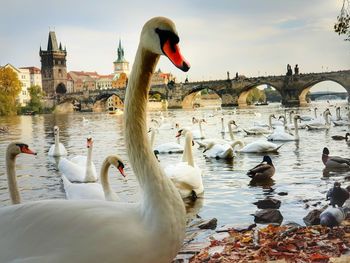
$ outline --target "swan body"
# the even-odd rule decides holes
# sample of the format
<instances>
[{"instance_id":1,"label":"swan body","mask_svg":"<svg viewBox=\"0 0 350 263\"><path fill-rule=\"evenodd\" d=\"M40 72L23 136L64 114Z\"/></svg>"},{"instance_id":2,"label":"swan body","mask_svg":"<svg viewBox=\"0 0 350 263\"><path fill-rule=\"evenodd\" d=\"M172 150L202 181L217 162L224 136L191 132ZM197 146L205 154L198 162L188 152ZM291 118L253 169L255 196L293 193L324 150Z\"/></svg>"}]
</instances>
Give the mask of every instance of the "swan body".
<instances>
[{"instance_id":1,"label":"swan body","mask_svg":"<svg viewBox=\"0 0 350 263\"><path fill-rule=\"evenodd\" d=\"M198 121L199 129L195 130L192 130L191 133L192 133L193 139L204 139L205 137L205 135L203 131L202 124L206 122L204 119L201 119Z\"/></svg>"},{"instance_id":2,"label":"swan body","mask_svg":"<svg viewBox=\"0 0 350 263\"><path fill-rule=\"evenodd\" d=\"M232 146L228 143L222 144L214 143L210 143L206 148L204 152L203 152L205 157L211 158L222 159L230 159L234 157L234 152Z\"/></svg>"},{"instance_id":3,"label":"swan body","mask_svg":"<svg viewBox=\"0 0 350 263\"><path fill-rule=\"evenodd\" d=\"M154 155L148 141L146 126L146 111L149 89L150 78L161 54L165 54L175 65L185 71L190 68L182 57L177 44L179 40L173 22L166 18L158 17L148 21L143 28L137 53L126 91L124 117L126 147L130 163L139 182L143 193L140 204L134 204L117 202L73 200L57 200L33 202L0 208L0 225L5 226L0 228L0 262L4 263L15 262L24 262L28 263L45 262L57 263L62 262L87 263L99 262L110 263L118 262L139 263L166 263L171 262L182 246L185 234L186 222L186 216L185 207L180 195L172 182L165 175Z\"/></svg>"},{"instance_id":4,"label":"swan body","mask_svg":"<svg viewBox=\"0 0 350 263\"><path fill-rule=\"evenodd\" d=\"M48 155L51 156L57 157L60 156L67 155L67 151L62 143L59 142L59 128L58 126L54 126L54 132L55 144L51 145L50 149L49 150Z\"/></svg>"},{"instance_id":5,"label":"swan body","mask_svg":"<svg viewBox=\"0 0 350 263\"><path fill-rule=\"evenodd\" d=\"M169 165L164 168L165 173L172 181L175 185L179 191L182 198L187 198L193 196L193 192L197 196L203 193L204 189L202 178L202 171L199 167L195 165L192 152L192 134L189 130L183 129L179 131L179 135L185 135L185 149L182 157L182 161L178 163Z\"/></svg>"},{"instance_id":6,"label":"swan body","mask_svg":"<svg viewBox=\"0 0 350 263\"><path fill-rule=\"evenodd\" d=\"M150 130L151 134L151 138L150 139L152 148L160 154L166 154L179 153L183 153L184 149L184 147L179 142L169 142L160 144L156 146L154 146L156 130L152 128Z\"/></svg>"},{"instance_id":7,"label":"swan body","mask_svg":"<svg viewBox=\"0 0 350 263\"><path fill-rule=\"evenodd\" d=\"M331 115L329 110L327 109L323 114L325 122L319 121L321 120L316 120L313 122L306 124L307 129L310 130L323 130L328 129L330 128L329 115Z\"/></svg>"},{"instance_id":8,"label":"swan body","mask_svg":"<svg viewBox=\"0 0 350 263\"><path fill-rule=\"evenodd\" d=\"M238 151L238 152L245 153L263 153L274 152L278 152L279 148L284 144L278 145L277 145L271 142L262 140L257 140L259 141L256 141L249 143L239 150Z\"/></svg>"},{"instance_id":9,"label":"swan body","mask_svg":"<svg viewBox=\"0 0 350 263\"><path fill-rule=\"evenodd\" d=\"M262 162L247 172L247 175L253 179L251 180L265 180L271 178L275 173L275 168L270 157L268 156L264 156Z\"/></svg>"},{"instance_id":10,"label":"swan body","mask_svg":"<svg viewBox=\"0 0 350 263\"><path fill-rule=\"evenodd\" d=\"M72 183L62 174L62 178L67 200L68 199L74 199L78 200L83 199L97 200L118 201L120 200L116 194L111 189L108 178L108 170L110 165L112 164L117 167L121 174L125 177L123 170L124 164L118 156L112 155L106 158L103 163L101 168L101 172L100 176L101 184L97 183Z\"/></svg>"},{"instance_id":11,"label":"swan body","mask_svg":"<svg viewBox=\"0 0 350 263\"><path fill-rule=\"evenodd\" d=\"M277 127L274 132L267 137L267 140L270 141L294 141L299 140L298 127L298 122L297 122L300 117L299 115L295 115L294 118L294 125L295 135L292 135L286 132L284 128L280 127Z\"/></svg>"},{"instance_id":12,"label":"swan body","mask_svg":"<svg viewBox=\"0 0 350 263\"><path fill-rule=\"evenodd\" d=\"M58 165L58 168L70 182L95 182L97 179L97 175L96 168L92 161L92 153L93 143L92 138L87 138L87 145L88 153L87 157L83 156L78 156L74 157L70 160L65 158L61 158Z\"/></svg>"},{"instance_id":13,"label":"swan body","mask_svg":"<svg viewBox=\"0 0 350 263\"><path fill-rule=\"evenodd\" d=\"M322 161L327 169L350 169L350 159L337 156L329 156L329 150L326 146L323 150L322 157Z\"/></svg>"}]
</instances>

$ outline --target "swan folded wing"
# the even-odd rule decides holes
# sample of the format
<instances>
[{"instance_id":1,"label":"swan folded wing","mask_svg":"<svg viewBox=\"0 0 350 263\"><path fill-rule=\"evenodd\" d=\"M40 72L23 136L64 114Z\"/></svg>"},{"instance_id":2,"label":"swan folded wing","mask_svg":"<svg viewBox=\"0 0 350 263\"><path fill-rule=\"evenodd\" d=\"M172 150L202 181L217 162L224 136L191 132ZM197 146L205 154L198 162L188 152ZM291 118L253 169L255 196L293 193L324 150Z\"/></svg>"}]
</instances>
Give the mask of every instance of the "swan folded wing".
<instances>
[{"instance_id":1,"label":"swan folded wing","mask_svg":"<svg viewBox=\"0 0 350 263\"><path fill-rule=\"evenodd\" d=\"M201 170L197 167L193 167L184 162L174 165L170 165L164 168L164 170L167 176L172 180L175 185L187 185L187 187L191 187L193 189L201 188L202 184L201 174Z\"/></svg>"},{"instance_id":2,"label":"swan folded wing","mask_svg":"<svg viewBox=\"0 0 350 263\"><path fill-rule=\"evenodd\" d=\"M74 200L80 200L84 199L95 200L105 200L105 196L103 190L102 185L101 185L97 183L72 183L65 177L67 176L62 175L62 178L65 191L67 199Z\"/></svg>"},{"instance_id":3,"label":"swan folded wing","mask_svg":"<svg viewBox=\"0 0 350 263\"><path fill-rule=\"evenodd\" d=\"M183 152L184 149L182 145L172 142L168 142L170 143L166 143L156 146L155 149L156 150L160 153L179 153Z\"/></svg>"},{"instance_id":4,"label":"swan folded wing","mask_svg":"<svg viewBox=\"0 0 350 263\"><path fill-rule=\"evenodd\" d=\"M59 163L58 165L58 169L66 176L68 180L72 182L75 181L83 181L85 177L86 168L68 160L65 158L61 158Z\"/></svg>"}]
</instances>

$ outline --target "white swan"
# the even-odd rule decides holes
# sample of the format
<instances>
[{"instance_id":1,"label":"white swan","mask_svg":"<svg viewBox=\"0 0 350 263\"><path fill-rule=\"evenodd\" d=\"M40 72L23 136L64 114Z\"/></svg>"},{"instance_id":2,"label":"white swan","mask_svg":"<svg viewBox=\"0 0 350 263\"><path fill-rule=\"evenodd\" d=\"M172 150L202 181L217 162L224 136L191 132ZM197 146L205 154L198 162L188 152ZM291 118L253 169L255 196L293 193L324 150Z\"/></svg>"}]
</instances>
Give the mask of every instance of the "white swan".
<instances>
[{"instance_id":1,"label":"white swan","mask_svg":"<svg viewBox=\"0 0 350 263\"><path fill-rule=\"evenodd\" d=\"M92 161L93 140L90 136L87 140L87 152L88 150L87 156L76 156L69 160L65 158L61 158L58 165L58 169L62 172L67 179L72 182L95 182L97 179L97 174L95 165Z\"/></svg>"},{"instance_id":2,"label":"white swan","mask_svg":"<svg viewBox=\"0 0 350 263\"><path fill-rule=\"evenodd\" d=\"M21 153L30 154L36 155L36 153L29 149L28 145L24 143L18 142L13 142L8 145L6 152L6 164L7 174L8 186L11 200L12 204L17 204L21 203L20 193L19 192L17 184L17 180L16 176L15 167L16 156Z\"/></svg>"},{"instance_id":3,"label":"white swan","mask_svg":"<svg viewBox=\"0 0 350 263\"><path fill-rule=\"evenodd\" d=\"M329 117L331 114L329 110L330 109L326 109L323 113L324 122L316 120L317 121L306 124L306 128L309 130L322 130L329 129L331 124L329 120Z\"/></svg>"},{"instance_id":4,"label":"white swan","mask_svg":"<svg viewBox=\"0 0 350 263\"><path fill-rule=\"evenodd\" d=\"M5 227L0 227L0 262L4 263L15 262L35 263L40 262L59 262L90 263L100 262L109 263L115 262L142 263L169 263L175 257L182 245L185 236L186 216L184 204L178 191L170 180L165 175L154 155L147 138L146 121L146 111L150 79L157 63L160 54L166 54L176 66L186 71L190 68L180 54L177 44L179 40L173 23L169 19L157 17L152 19L146 23L142 30L140 42L126 91L124 120L126 145L130 162L135 174L141 186L143 194L140 204L99 201L78 201L57 200L33 202L0 208L0 225Z\"/></svg>"},{"instance_id":5,"label":"white swan","mask_svg":"<svg viewBox=\"0 0 350 263\"><path fill-rule=\"evenodd\" d=\"M196 142L199 146L199 148L204 148L208 149L210 145L210 147L212 147L216 144L220 144L223 145L229 143L228 141L223 139L218 138L214 138L208 139L210 138L199 141L196 141ZM230 120L228 123L228 128L229 134L231 138L232 142L234 140L234 136L232 126L233 125L237 126L234 120Z\"/></svg>"},{"instance_id":6,"label":"white swan","mask_svg":"<svg viewBox=\"0 0 350 263\"><path fill-rule=\"evenodd\" d=\"M54 136L55 142L50 148L48 154L50 156L58 157L59 156L67 155L67 151L62 143L59 142L59 128L58 126L54 126Z\"/></svg>"},{"instance_id":7,"label":"white swan","mask_svg":"<svg viewBox=\"0 0 350 263\"><path fill-rule=\"evenodd\" d=\"M222 159L232 159L234 156L234 152L232 147L228 142L224 144L214 143L212 142L208 144L203 152L205 157L211 158Z\"/></svg>"},{"instance_id":8,"label":"white swan","mask_svg":"<svg viewBox=\"0 0 350 263\"><path fill-rule=\"evenodd\" d=\"M193 130L191 130L191 132L194 140L195 139L204 139L205 137L205 135L203 131L202 124L202 123L206 123L205 119L201 119L198 121L199 129Z\"/></svg>"},{"instance_id":9,"label":"white swan","mask_svg":"<svg viewBox=\"0 0 350 263\"><path fill-rule=\"evenodd\" d=\"M291 134L286 132L284 128L280 127L277 127L273 133L267 137L267 140L270 141L295 141L299 140L298 125L298 121L300 118L300 116L299 115L295 115L294 118L294 125L295 135L291 135Z\"/></svg>"},{"instance_id":10,"label":"white swan","mask_svg":"<svg viewBox=\"0 0 350 263\"><path fill-rule=\"evenodd\" d=\"M109 183L108 174L108 170L111 164L113 164L125 178L125 174L123 169L124 165L122 161L118 156L114 155L109 155L111 156L106 157L101 167L100 177L101 183L71 183L63 174L62 177L63 183L67 199L77 199L75 200L84 199L99 200L116 201L120 200L116 193L112 190Z\"/></svg>"},{"instance_id":11,"label":"white swan","mask_svg":"<svg viewBox=\"0 0 350 263\"><path fill-rule=\"evenodd\" d=\"M154 150L161 154L165 154L170 153L168 154L175 153L183 153L184 149L184 147L179 142L169 142L160 144L156 146L154 146L156 130L152 128L150 128L151 136L151 145ZM179 139L178 135L177 138Z\"/></svg>"},{"instance_id":12,"label":"white swan","mask_svg":"<svg viewBox=\"0 0 350 263\"><path fill-rule=\"evenodd\" d=\"M173 182L178 189L180 193L182 198L195 197L203 193L204 189L202 178L202 171L199 167L195 165L192 151L192 147L193 139L191 131L185 129L179 130L179 134L185 136L185 146L181 162L174 164L169 165L164 168L165 173Z\"/></svg>"},{"instance_id":13,"label":"white swan","mask_svg":"<svg viewBox=\"0 0 350 263\"><path fill-rule=\"evenodd\" d=\"M234 142L235 145L238 145L242 148L235 151L242 153L260 153L277 152L283 144L279 145L277 145L268 141L261 140L252 142L245 145L243 144L245 143L239 140ZM233 144L232 147L234 148Z\"/></svg>"},{"instance_id":14,"label":"white swan","mask_svg":"<svg viewBox=\"0 0 350 263\"><path fill-rule=\"evenodd\" d=\"M243 129L247 134L248 135L258 135L269 134L273 131L271 130L273 125L272 122L272 118L275 118L275 116L274 114L270 114L269 117L269 125L260 126L259 124L252 127L248 129Z\"/></svg>"}]
</instances>

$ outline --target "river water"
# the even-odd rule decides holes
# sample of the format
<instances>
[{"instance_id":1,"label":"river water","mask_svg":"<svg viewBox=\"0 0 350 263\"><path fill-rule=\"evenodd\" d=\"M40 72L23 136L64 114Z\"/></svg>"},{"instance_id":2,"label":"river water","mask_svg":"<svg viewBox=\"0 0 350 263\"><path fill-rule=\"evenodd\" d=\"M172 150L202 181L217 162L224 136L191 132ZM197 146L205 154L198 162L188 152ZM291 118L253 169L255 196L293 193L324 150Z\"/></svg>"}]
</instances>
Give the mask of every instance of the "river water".
<instances>
[{"instance_id":1,"label":"river water","mask_svg":"<svg viewBox=\"0 0 350 263\"><path fill-rule=\"evenodd\" d=\"M286 223L291 221L303 224L302 218L312 209L326 205L325 195L336 179L346 186L345 177L350 175L350 172L337 172L325 173L321 157L323 147L328 146L332 155L350 157L350 146L343 141L333 141L330 136L337 134L344 136L349 127L336 127L332 126L328 131L315 131L299 130L300 142L286 142L277 154L270 155L277 170L272 181L267 185L252 185L246 171L262 161L262 154L239 154L232 160L227 161L212 159L206 159L196 146L193 150L196 164L203 170L204 196L198 200L193 208L204 219L218 218L218 226L226 224L245 225L255 222L252 214L258 209L251 203L269 196L278 199L282 202L280 210ZM140 197L138 185L127 158L123 135L123 116L109 115L105 113L74 113L76 114L58 115L50 114L46 115L30 116L0 117L0 126L9 126L9 133L0 134L0 206L10 205L7 184L5 162L5 153L8 143L15 141L23 141L39 154L35 156L23 154L17 157L16 169L23 202L46 199L65 198L60 172L57 168L57 159L48 157L47 153L50 145L54 143L53 126L58 125L60 129L60 141L65 145L70 157L77 155L86 155L86 137L90 135L94 138L93 159L98 171L104 158L110 154L119 154L124 160L127 179L122 178L116 168L110 168L110 178L112 186L121 198L127 202L136 202ZM221 124L220 119L223 114L226 123L233 118L241 128L249 128L257 121L267 123L269 114L281 115L285 111L279 104L243 109L226 109L215 111L211 109L185 110L169 110L162 113L166 122L178 123L182 126L190 126L192 117L205 118L208 124L203 125L207 138L221 138ZM345 117L346 101L337 101L332 105L317 102L306 108L295 108L294 110L303 115L314 115L310 110L315 106L322 109L329 107L335 117L335 105L342 105L342 116ZM156 137L156 144L175 140L175 130L160 130ZM166 165L181 160L181 154L159 155L161 164ZM235 136L247 142L255 141L262 136L246 137L242 131ZM161 118L159 112L148 112L148 120ZM282 191L288 195L279 195ZM226 133L225 138L230 138Z\"/></svg>"}]
</instances>

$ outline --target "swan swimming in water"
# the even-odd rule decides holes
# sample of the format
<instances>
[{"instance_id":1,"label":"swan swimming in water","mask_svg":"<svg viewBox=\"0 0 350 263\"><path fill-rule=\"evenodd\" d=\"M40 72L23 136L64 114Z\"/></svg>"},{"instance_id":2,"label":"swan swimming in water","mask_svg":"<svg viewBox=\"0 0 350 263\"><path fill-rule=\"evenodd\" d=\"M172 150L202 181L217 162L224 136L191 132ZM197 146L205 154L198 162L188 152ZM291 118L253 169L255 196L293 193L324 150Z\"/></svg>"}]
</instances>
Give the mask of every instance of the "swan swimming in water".
<instances>
[{"instance_id":1,"label":"swan swimming in water","mask_svg":"<svg viewBox=\"0 0 350 263\"><path fill-rule=\"evenodd\" d=\"M186 220L185 206L178 191L172 182L165 175L154 155L147 138L146 119L146 111L150 80L160 56L165 55L180 69L186 71L190 68L181 56L178 46L179 39L173 22L166 18L157 17L148 21L143 27L139 45L126 91L124 119L125 131L125 139L130 163L143 191L143 195L139 204L99 201L80 201L54 200L33 202L0 208L0 225L5 226L0 228L0 262L4 263L15 262L35 263L39 262L110 263L118 262L139 263L169 263L175 257L182 245L185 236Z\"/></svg>"},{"instance_id":2,"label":"swan swimming in water","mask_svg":"<svg viewBox=\"0 0 350 263\"><path fill-rule=\"evenodd\" d=\"M54 136L55 142L50 148L48 154L50 156L58 157L59 156L67 155L67 151L62 143L59 142L59 128L58 126L54 126Z\"/></svg>"},{"instance_id":3,"label":"swan swimming in water","mask_svg":"<svg viewBox=\"0 0 350 263\"><path fill-rule=\"evenodd\" d=\"M124 178L125 176L124 169L124 165L120 157L116 155L111 155L106 157L101 167L100 178L101 183L71 183L63 174L62 177L63 183L67 199L73 199L78 200L83 199L98 200L115 201L119 201L120 199L117 195L111 188L109 182L108 176L108 172L110 165L114 165L119 171Z\"/></svg>"},{"instance_id":4,"label":"swan swimming in water","mask_svg":"<svg viewBox=\"0 0 350 263\"><path fill-rule=\"evenodd\" d=\"M88 151L87 156L76 156L69 160L65 158L61 158L58 165L58 168L70 182L95 182L97 179L97 174L95 165L92 161L93 140L90 136L87 139L87 149Z\"/></svg>"}]
</instances>

